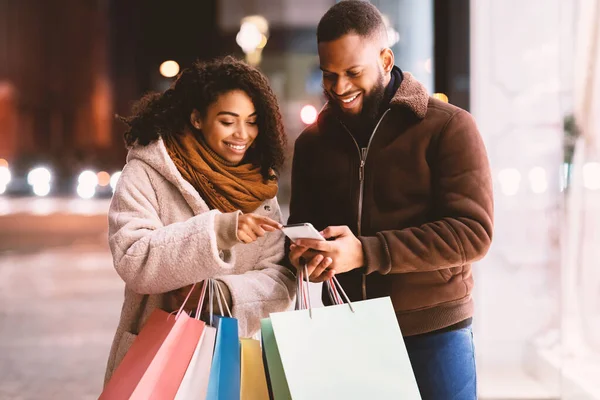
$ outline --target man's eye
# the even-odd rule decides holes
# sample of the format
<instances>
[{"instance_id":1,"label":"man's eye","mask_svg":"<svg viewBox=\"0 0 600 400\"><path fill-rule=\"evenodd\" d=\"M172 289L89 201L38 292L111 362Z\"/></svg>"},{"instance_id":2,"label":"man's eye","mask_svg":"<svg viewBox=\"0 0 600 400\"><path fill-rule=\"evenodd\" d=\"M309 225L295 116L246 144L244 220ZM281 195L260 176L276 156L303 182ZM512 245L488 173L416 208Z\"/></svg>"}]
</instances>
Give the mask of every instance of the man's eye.
<instances>
[{"instance_id":1,"label":"man's eye","mask_svg":"<svg viewBox=\"0 0 600 400\"><path fill-rule=\"evenodd\" d=\"M357 71L350 71L346 74L351 77L355 77L359 75L361 73Z\"/></svg>"}]
</instances>

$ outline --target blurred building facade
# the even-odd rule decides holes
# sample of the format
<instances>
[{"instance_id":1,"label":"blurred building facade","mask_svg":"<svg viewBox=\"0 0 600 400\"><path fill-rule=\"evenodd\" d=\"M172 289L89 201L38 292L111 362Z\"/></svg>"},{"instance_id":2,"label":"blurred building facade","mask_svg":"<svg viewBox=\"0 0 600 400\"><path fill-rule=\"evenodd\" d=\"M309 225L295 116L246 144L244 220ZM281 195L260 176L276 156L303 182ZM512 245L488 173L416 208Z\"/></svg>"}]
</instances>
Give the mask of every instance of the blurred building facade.
<instances>
[{"instance_id":1,"label":"blurred building facade","mask_svg":"<svg viewBox=\"0 0 600 400\"><path fill-rule=\"evenodd\" d=\"M477 120L488 150L495 181L496 220L495 237L489 255L475 268L477 311L476 326L480 367L495 374L496 380L484 382L484 388L503 393L505 397L532 398L600 399L600 349L597 339L600 335L600 286L596 240L600 218L597 205L600 186L600 166L597 151L589 144L597 142L600 126L591 122L600 112L598 99L600 70L598 45L600 13L600 2L595 0L569 1L551 0L517 1L471 0L471 109Z\"/></svg>"},{"instance_id":2,"label":"blurred building facade","mask_svg":"<svg viewBox=\"0 0 600 400\"><path fill-rule=\"evenodd\" d=\"M108 150L113 142L111 121L112 111L112 87L109 74L109 10L105 1L18 2L2 0L0 4L0 90L1 115L0 119L2 151L1 157L10 161L18 156L61 158L89 148Z\"/></svg>"}]
</instances>

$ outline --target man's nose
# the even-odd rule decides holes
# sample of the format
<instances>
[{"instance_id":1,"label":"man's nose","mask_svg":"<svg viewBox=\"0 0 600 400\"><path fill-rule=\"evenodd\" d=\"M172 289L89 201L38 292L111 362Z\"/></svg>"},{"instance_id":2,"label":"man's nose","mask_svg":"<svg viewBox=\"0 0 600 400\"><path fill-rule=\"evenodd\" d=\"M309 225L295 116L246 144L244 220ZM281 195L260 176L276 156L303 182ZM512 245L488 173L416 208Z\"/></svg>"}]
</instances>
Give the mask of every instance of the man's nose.
<instances>
[{"instance_id":1,"label":"man's nose","mask_svg":"<svg viewBox=\"0 0 600 400\"><path fill-rule=\"evenodd\" d=\"M348 94L349 92L350 87L349 82L346 78L342 77L339 77L335 82L332 88L333 92L338 96L342 96Z\"/></svg>"}]
</instances>

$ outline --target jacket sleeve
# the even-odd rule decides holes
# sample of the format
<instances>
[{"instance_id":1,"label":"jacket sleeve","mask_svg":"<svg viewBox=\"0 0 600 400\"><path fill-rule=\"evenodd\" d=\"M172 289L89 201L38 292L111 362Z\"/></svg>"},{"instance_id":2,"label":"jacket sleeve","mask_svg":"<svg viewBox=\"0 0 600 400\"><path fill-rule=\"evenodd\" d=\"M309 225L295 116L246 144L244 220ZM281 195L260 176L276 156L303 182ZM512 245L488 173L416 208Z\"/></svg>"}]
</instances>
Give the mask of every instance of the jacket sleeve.
<instances>
[{"instance_id":1,"label":"jacket sleeve","mask_svg":"<svg viewBox=\"0 0 600 400\"><path fill-rule=\"evenodd\" d=\"M275 231L267 234L262 241L259 258L254 269L243 274L237 275L224 275L216 278L226 285L231 295L233 317L238 319L240 335L248 337L257 332L260 327L260 319L268 317L270 313L291 310L295 297L295 278L289 269L281 265L284 258L284 234L280 231ZM281 213L277 205L277 220L281 222Z\"/></svg>"},{"instance_id":2,"label":"jacket sleeve","mask_svg":"<svg viewBox=\"0 0 600 400\"><path fill-rule=\"evenodd\" d=\"M493 224L493 203L492 180L486 151L482 140L472 116L465 111L460 111L452 117L440 134L437 145L437 151L433 153L434 163L432 182L434 193L434 207L438 219L416 227L378 232L374 237L360 237L365 254L367 275L376 271L381 274L419 272L450 268L474 262L482 258L487 252L491 244Z\"/></svg>"},{"instance_id":3,"label":"jacket sleeve","mask_svg":"<svg viewBox=\"0 0 600 400\"><path fill-rule=\"evenodd\" d=\"M310 155L305 149L307 141L306 132L305 130L298 138L295 143L293 157L291 175L291 194L289 208L289 217L287 223L291 224L309 222L313 222L314 218L313 210L313 200L311 196L311 190L308 177L306 175L306 166L311 164L305 158ZM290 245L291 241L286 236L285 241L285 256L283 264L295 275L296 269L289 260Z\"/></svg>"},{"instance_id":4,"label":"jacket sleeve","mask_svg":"<svg viewBox=\"0 0 600 400\"><path fill-rule=\"evenodd\" d=\"M159 204L154 187L142 162L134 159L124 169L116 189L109 211L109 244L113 257L115 269L131 290L141 294L159 294L219 275L233 268L235 261L235 250L219 252L215 231L215 217L219 212L215 210L197 215L183 222L163 225L159 217Z\"/></svg>"},{"instance_id":5,"label":"jacket sleeve","mask_svg":"<svg viewBox=\"0 0 600 400\"><path fill-rule=\"evenodd\" d=\"M312 212L313 205L312 194L309 180L306 173L307 166L311 163L305 158L311 156L305 149L308 142L307 132L305 130L298 138L295 143L294 148L291 176L291 185L290 214L288 220L288 224L311 222L315 216Z\"/></svg>"}]
</instances>

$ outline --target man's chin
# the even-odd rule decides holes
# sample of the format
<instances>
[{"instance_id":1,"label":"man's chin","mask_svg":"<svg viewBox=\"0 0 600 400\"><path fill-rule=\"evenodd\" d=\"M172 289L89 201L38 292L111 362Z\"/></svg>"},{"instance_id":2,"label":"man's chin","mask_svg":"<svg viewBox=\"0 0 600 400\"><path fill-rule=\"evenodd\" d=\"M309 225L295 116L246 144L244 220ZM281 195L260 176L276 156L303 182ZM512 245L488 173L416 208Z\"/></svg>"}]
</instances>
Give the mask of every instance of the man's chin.
<instances>
[{"instance_id":1,"label":"man's chin","mask_svg":"<svg viewBox=\"0 0 600 400\"><path fill-rule=\"evenodd\" d=\"M347 109L342 109L342 112L350 116L357 116L361 114L361 108L359 107L355 107L357 108Z\"/></svg>"},{"instance_id":2,"label":"man's chin","mask_svg":"<svg viewBox=\"0 0 600 400\"><path fill-rule=\"evenodd\" d=\"M336 108L338 113L344 117L351 118L357 118L361 113L361 107L355 107L351 109L344 108L338 103L336 103Z\"/></svg>"}]
</instances>

